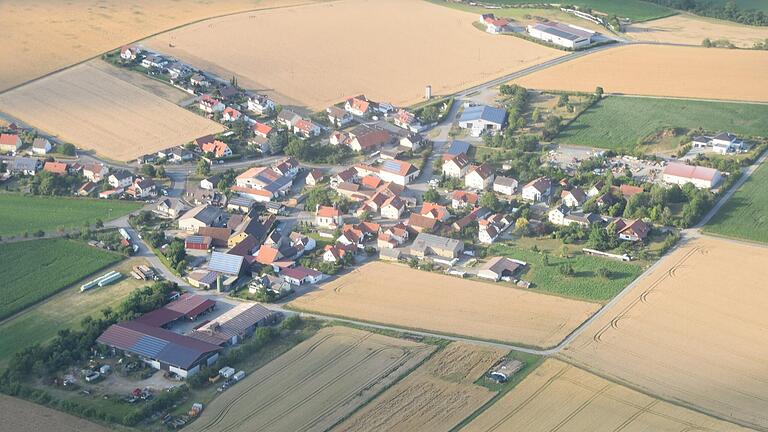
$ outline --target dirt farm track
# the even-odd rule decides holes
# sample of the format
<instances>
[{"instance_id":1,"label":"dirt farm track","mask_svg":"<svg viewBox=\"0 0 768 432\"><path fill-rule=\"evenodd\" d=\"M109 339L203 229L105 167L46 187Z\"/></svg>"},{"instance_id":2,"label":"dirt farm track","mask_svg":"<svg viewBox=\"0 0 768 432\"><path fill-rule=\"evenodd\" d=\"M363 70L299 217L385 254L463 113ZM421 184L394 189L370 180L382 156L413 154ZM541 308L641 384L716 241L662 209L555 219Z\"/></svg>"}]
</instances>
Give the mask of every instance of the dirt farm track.
<instances>
[{"instance_id":1,"label":"dirt farm track","mask_svg":"<svg viewBox=\"0 0 768 432\"><path fill-rule=\"evenodd\" d=\"M205 410L202 416L186 429L193 431L227 432L268 431L320 431L325 430L375 395L380 390L417 365L433 351L435 347L344 327L333 327L320 330L317 334L255 372L217 398Z\"/></svg>"},{"instance_id":2,"label":"dirt farm track","mask_svg":"<svg viewBox=\"0 0 768 432\"><path fill-rule=\"evenodd\" d=\"M748 430L669 403L658 400L598 377L585 371L550 358L528 376L510 392L471 422L462 432L493 432L514 431L537 432L566 431L614 432L664 432L701 431L744 432Z\"/></svg>"},{"instance_id":3,"label":"dirt farm track","mask_svg":"<svg viewBox=\"0 0 768 432\"><path fill-rule=\"evenodd\" d=\"M564 52L512 37L490 35L472 27L477 15L423 1L411 0L341 0L330 2L240 14L202 22L171 31L142 42L146 46L176 57L226 78L235 75L243 86L270 94L284 105L301 105L317 110L361 92L374 100L385 101L398 105L407 105L422 100L426 84L432 85L434 94L452 93L563 55Z\"/></svg>"},{"instance_id":4,"label":"dirt farm track","mask_svg":"<svg viewBox=\"0 0 768 432\"><path fill-rule=\"evenodd\" d=\"M768 430L768 293L765 276L765 267L768 262L768 248L746 245L731 241L706 237L687 242L665 259L664 264L645 277L606 314L602 316L561 353L567 360L599 374L631 385L653 395L691 407L725 420L763 431Z\"/></svg>"},{"instance_id":5,"label":"dirt farm track","mask_svg":"<svg viewBox=\"0 0 768 432\"><path fill-rule=\"evenodd\" d=\"M406 378L382 394L332 431L337 432L367 432L404 431L437 432L448 431L494 396L494 392L473 383L488 369L506 353L502 350L457 342L451 344Z\"/></svg>"},{"instance_id":6,"label":"dirt farm track","mask_svg":"<svg viewBox=\"0 0 768 432\"><path fill-rule=\"evenodd\" d=\"M598 304L562 298L494 284L469 281L455 277L412 269L406 266L378 261L367 264L291 302L288 307L310 312L357 319L415 329L523 344L540 347L553 347L599 308Z\"/></svg>"},{"instance_id":7,"label":"dirt farm track","mask_svg":"<svg viewBox=\"0 0 768 432\"><path fill-rule=\"evenodd\" d=\"M108 72L115 67L107 65L96 67L88 62L0 95L0 110L63 140L118 161L127 161L141 155L186 143L198 137L223 130L222 126L182 108L156 95L118 78Z\"/></svg>"}]
</instances>

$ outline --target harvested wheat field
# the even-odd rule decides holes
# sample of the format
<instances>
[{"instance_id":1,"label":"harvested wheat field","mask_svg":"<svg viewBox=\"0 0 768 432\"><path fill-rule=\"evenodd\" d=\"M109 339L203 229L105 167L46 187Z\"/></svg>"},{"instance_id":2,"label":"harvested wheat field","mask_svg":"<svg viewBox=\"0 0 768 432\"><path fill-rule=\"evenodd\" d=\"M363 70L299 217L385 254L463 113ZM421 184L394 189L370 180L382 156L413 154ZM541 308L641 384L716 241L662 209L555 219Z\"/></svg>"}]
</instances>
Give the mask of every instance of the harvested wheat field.
<instances>
[{"instance_id":1,"label":"harvested wheat field","mask_svg":"<svg viewBox=\"0 0 768 432\"><path fill-rule=\"evenodd\" d=\"M504 350L461 343L452 343L444 351L440 352L418 369L396 385L386 391L333 430L337 432L368 432L401 431L440 432L450 430L492 398L495 393L484 387L474 384L477 379L505 354Z\"/></svg>"},{"instance_id":2,"label":"harvested wheat field","mask_svg":"<svg viewBox=\"0 0 768 432\"><path fill-rule=\"evenodd\" d=\"M365 265L291 302L288 306L301 310L447 334L454 334L484 339L518 343L532 346L549 347L557 344L600 307L596 304L537 293L495 284L468 281L455 277L412 269L407 266L376 261Z\"/></svg>"},{"instance_id":3,"label":"harvested wheat field","mask_svg":"<svg viewBox=\"0 0 768 432\"><path fill-rule=\"evenodd\" d=\"M598 319L561 354L585 368L630 384L663 399L672 400L735 423L763 430L768 429L768 314L768 291L765 279L765 267L768 262L768 248L746 245L726 240L703 238L689 241L670 255L605 314Z\"/></svg>"},{"instance_id":4,"label":"harvested wheat field","mask_svg":"<svg viewBox=\"0 0 768 432\"><path fill-rule=\"evenodd\" d=\"M26 432L54 431L61 432L105 432L109 429L77 417L23 400L3 395L0 395L0 429L7 431Z\"/></svg>"},{"instance_id":5,"label":"harvested wheat field","mask_svg":"<svg viewBox=\"0 0 768 432\"><path fill-rule=\"evenodd\" d=\"M707 431L738 432L748 430L645 395L554 359L549 359L530 374L510 392L481 414L462 430L468 432L519 431L534 432L569 431L611 432L651 432Z\"/></svg>"},{"instance_id":6,"label":"harvested wheat field","mask_svg":"<svg viewBox=\"0 0 768 432\"><path fill-rule=\"evenodd\" d=\"M13 19L4 19L2 41L0 45L0 59L13 59L13 65L0 68L0 92L7 89L137 40L168 29L205 18L234 12L307 3L314 0L243 0L219 1L197 0L184 2L161 0L78 0L61 1L39 0L3 0L0 4L0 16Z\"/></svg>"},{"instance_id":7,"label":"harvested wheat field","mask_svg":"<svg viewBox=\"0 0 768 432\"><path fill-rule=\"evenodd\" d=\"M699 17L687 14L680 14L669 17L651 21L636 23L628 26L625 35L633 40L671 43L697 45L701 45L705 37L713 40L726 39L738 47L752 48L756 42L762 42L768 38L768 28L742 25L718 20Z\"/></svg>"},{"instance_id":8,"label":"harvested wheat field","mask_svg":"<svg viewBox=\"0 0 768 432\"><path fill-rule=\"evenodd\" d=\"M764 71L768 70L768 51L713 49L693 47L650 45L629 45L600 51L523 77L513 82L529 88L581 91L594 91L597 86L602 86L605 92L641 95L752 101L768 101L768 75ZM729 65L726 67L718 67L713 65Z\"/></svg>"},{"instance_id":9,"label":"harvested wheat field","mask_svg":"<svg viewBox=\"0 0 768 432\"><path fill-rule=\"evenodd\" d=\"M330 427L422 361L434 350L434 346L427 345L344 327L332 327L321 330L315 335L255 372L214 400L205 410L202 416L186 429L194 431L261 431L323 431Z\"/></svg>"},{"instance_id":10,"label":"harvested wheat field","mask_svg":"<svg viewBox=\"0 0 768 432\"><path fill-rule=\"evenodd\" d=\"M20 119L63 140L115 160L126 161L147 153L186 143L198 137L224 130L223 126L197 115L118 78L90 64L82 64L0 95L0 110Z\"/></svg>"},{"instance_id":11,"label":"harvested wheat field","mask_svg":"<svg viewBox=\"0 0 768 432\"><path fill-rule=\"evenodd\" d=\"M284 105L298 105L320 109L361 92L372 99L402 105L418 102L423 98L425 85L432 84L434 94L451 93L559 56L565 53L513 37L500 37L478 31L472 24L476 15L422 1L404 0L343 0L333 2L240 14L195 24L161 34L142 43L150 48L167 53L223 77L237 76L241 85L270 94Z\"/></svg>"},{"instance_id":12,"label":"harvested wheat field","mask_svg":"<svg viewBox=\"0 0 768 432\"><path fill-rule=\"evenodd\" d=\"M100 59L95 59L87 62L87 64L130 84L169 101L175 104L178 104L183 101L190 99L193 96L175 87L171 86L166 82L162 82L152 78L144 73L138 73L132 69L116 67Z\"/></svg>"}]
</instances>

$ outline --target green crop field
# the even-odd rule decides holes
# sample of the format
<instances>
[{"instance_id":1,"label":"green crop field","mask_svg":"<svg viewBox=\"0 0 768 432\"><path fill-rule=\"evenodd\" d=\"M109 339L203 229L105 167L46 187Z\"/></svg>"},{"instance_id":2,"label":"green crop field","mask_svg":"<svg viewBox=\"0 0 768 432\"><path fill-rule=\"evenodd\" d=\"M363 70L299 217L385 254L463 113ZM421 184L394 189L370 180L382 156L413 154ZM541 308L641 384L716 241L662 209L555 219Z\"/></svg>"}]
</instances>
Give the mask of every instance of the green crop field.
<instances>
[{"instance_id":1,"label":"green crop field","mask_svg":"<svg viewBox=\"0 0 768 432\"><path fill-rule=\"evenodd\" d=\"M44 239L0 245L0 294L0 319L5 318L49 296L97 271L122 259L121 255L94 248L83 243L62 239Z\"/></svg>"},{"instance_id":2,"label":"green crop field","mask_svg":"<svg viewBox=\"0 0 768 432\"><path fill-rule=\"evenodd\" d=\"M665 7L639 0L573 0L562 3L583 7L589 7L596 11L602 12L611 15L615 15L629 18L636 22L650 20L672 15L676 13L675 11ZM484 0L483 3L488 4L508 5L527 4L537 3L529 0ZM504 15L500 11L498 15Z\"/></svg>"},{"instance_id":3,"label":"green crop field","mask_svg":"<svg viewBox=\"0 0 768 432\"><path fill-rule=\"evenodd\" d=\"M705 232L754 241L768 243L768 167L763 163L734 194L704 228Z\"/></svg>"},{"instance_id":4,"label":"green crop field","mask_svg":"<svg viewBox=\"0 0 768 432\"><path fill-rule=\"evenodd\" d=\"M92 224L98 219L106 221L120 217L140 208L140 203L125 201L76 198L26 196L15 194L0 194L0 236L18 235L27 232L31 233L38 230L47 231L54 231L61 227L67 228L80 227L86 222Z\"/></svg>"},{"instance_id":5,"label":"green crop field","mask_svg":"<svg viewBox=\"0 0 768 432\"><path fill-rule=\"evenodd\" d=\"M632 281L642 273L642 267L636 264L617 261L575 253L569 258L565 259L554 253L547 254L548 264L544 263L544 254L535 252L514 245L497 243L490 246L487 257L498 256L503 256L527 262L529 268L521 278L530 281L536 286L531 289L583 300L603 302L611 299ZM560 266L567 262L571 264L575 272L573 276L565 276L559 272ZM596 273L599 268L608 268L611 273L610 278L603 278Z\"/></svg>"},{"instance_id":6,"label":"green crop field","mask_svg":"<svg viewBox=\"0 0 768 432\"><path fill-rule=\"evenodd\" d=\"M630 151L639 147L639 142L644 138L665 128L680 128L693 129L701 127L708 131L726 131L740 135L751 136L768 136L768 105L718 102L712 102L649 98L621 97L606 97L585 112L559 134L555 141L562 143L609 149Z\"/></svg>"}]
</instances>

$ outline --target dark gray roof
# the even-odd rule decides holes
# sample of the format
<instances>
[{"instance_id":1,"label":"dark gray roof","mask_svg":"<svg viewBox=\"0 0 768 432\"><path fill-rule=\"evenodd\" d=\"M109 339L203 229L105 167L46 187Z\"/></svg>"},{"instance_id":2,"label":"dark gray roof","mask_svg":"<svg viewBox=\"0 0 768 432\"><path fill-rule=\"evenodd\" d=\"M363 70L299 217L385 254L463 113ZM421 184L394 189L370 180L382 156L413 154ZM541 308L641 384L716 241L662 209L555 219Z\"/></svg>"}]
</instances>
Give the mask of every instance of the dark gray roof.
<instances>
[{"instance_id":1,"label":"dark gray roof","mask_svg":"<svg viewBox=\"0 0 768 432\"><path fill-rule=\"evenodd\" d=\"M488 106L486 105L479 105L471 107L465 109L461 116L459 121L462 122L473 121L482 119L482 120L501 125L503 124L506 118L506 111L502 109Z\"/></svg>"},{"instance_id":2,"label":"dark gray roof","mask_svg":"<svg viewBox=\"0 0 768 432\"><path fill-rule=\"evenodd\" d=\"M576 29L571 29L566 26L560 26L556 27L552 25L542 24L537 24L532 26L537 30L556 36L569 40L574 41L586 38L591 35L582 34L586 32L581 32Z\"/></svg>"},{"instance_id":3,"label":"dark gray roof","mask_svg":"<svg viewBox=\"0 0 768 432\"><path fill-rule=\"evenodd\" d=\"M21 157L17 157L14 161L13 165L13 169L19 171L35 171L39 165L40 161L38 159L32 158Z\"/></svg>"},{"instance_id":4,"label":"dark gray roof","mask_svg":"<svg viewBox=\"0 0 768 432\"><path fill-rule=\"evenodd\" d=\"M463 141L453 141L450 146L446 153L448 155L457 155L462 153L467 154L470 148L470 143Z\"/></svg>"}]
</instances>

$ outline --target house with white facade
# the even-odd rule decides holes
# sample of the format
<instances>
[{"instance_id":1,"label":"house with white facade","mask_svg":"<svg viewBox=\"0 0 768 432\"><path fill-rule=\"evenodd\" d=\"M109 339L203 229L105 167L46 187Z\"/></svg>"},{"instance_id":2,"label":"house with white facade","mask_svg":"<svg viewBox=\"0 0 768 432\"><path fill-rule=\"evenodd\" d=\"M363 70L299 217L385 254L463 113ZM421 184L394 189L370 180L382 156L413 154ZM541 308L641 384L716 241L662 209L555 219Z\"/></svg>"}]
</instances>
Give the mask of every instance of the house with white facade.
<instances>
[{"instance_id":1,"label":"house with white facade","mask_svg":"<svg viewBox=\"0 0 768 432\"><path fill-rule=\"evenodd\" d=\"M501 176L496 176L493 183L493 191L505 195L510 196L514 195L517 189L518 185L518 181L514 178Z\"/></svg>"},{"instance_id":2,"label":"house with white facade","mask_svg":"<svg viewBox=\"0 0 768 432\"><path fill-rule=\"evenodd\" d=\"M507 113L504 109L483 105L478 105L465 108L459 119L459 127L463 129L468 129L473 137L478 137L483 133L493 133L501 131L505 122Z\"/></svg>"},{"instance_id":3,"label":"house with white facade","mask_svg":"<svg viewBox=\"0 0 768 432\"><path fill-rule=\"evenodd\" d=\"M469 170L465 177L465 187L477 190L485 190L489 189L493 182L495 175L493 168L488 164L484 163Z\"/></svg>"},{"instance_id":4,"label":"house with white facade","mask_svg":"<svg viewBox=\"0 0 768 432\"><path fill-rule=\"evenodd\" d=\"M465 176L470 167L470 165L467 157L463 152L452 156L443 162L442 167L442 174L447 177L452 178L461 178Z\"/></svg>"},{"instance_id":5,"label":"house with white facade","mask_svg":"<svg viewBox=\"0 0 768 432\"><path fill-rule=\"evenodd\" d=\"M572 49L584 48L590 45L596 33L588 29L572 25L553 22L541 23L532 24L527 26L527 31L529 35L537 39L560 46L565 48Z\"/></svg>"},{"instance_id":6,"label":"house with white facade","mask_svg":"<svg viewBox=\"0 0 768 432\"><path fill-rule=\"evenodd\" d=\"M523 186L521 195L524 200L535 202L541 202L549 196L551 192L551 181L546 177L540 177L535 179Z\"/></svg>"}]
</instances>

